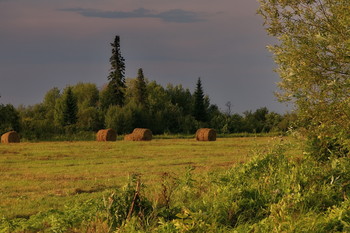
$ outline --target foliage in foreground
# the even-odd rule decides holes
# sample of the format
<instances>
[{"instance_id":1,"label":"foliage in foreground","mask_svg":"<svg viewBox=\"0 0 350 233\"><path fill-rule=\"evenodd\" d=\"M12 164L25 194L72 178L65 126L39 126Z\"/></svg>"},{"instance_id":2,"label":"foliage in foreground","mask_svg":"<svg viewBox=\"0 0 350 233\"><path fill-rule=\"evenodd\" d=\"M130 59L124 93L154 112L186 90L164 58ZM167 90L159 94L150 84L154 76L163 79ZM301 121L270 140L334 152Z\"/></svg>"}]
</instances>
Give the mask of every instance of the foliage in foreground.
<instances>
[{"instance_id":1,"label":"foliage in foreground","mask_svg":"<svg viewBox=\"0 0 350 233\"><path fill-rule=\"evenodd\" d=\"M146 195L145 188L136 176L131 179L129 184L103 199L88 202L63 211L51 211L38 214L27 219L1 219L0 224L1 232L33 232L37 231L48 232L155 232L346 232L350 231L350 201L348 197L350 189L350 158L335 158L330 161L321 163L312 159L291 159L284 156L280 148L264 155L257 155L252 161L223 172L210 174L206 176L194 177L191 167L182 178L175 178L170 174L164 174L161 186L156 196Z\"/></svg>"},{"instance_id":2,"label":"foliage in foreground","mask_svg":"<svg viewBox=\"0 0 350 233\"><path fill-rule=\"evenodd\" d=\"M271 0L259 0L260 4L259 12L263 17L268 34L278 39L278 43L269 47L274 56L274 60L278 66L277 71L281 79L279 86L282 92L278 95L281 101L292 101L296 108L299 120L299 126L305 127L304 134L311 138L311 143L319 143L321 147L335 146L330 144L337 144L341 147L344 140L349 138L350 124L349 118L350 106L350 84L350 29L350 6L348 0Z\"/></svg>"}]
</instances>

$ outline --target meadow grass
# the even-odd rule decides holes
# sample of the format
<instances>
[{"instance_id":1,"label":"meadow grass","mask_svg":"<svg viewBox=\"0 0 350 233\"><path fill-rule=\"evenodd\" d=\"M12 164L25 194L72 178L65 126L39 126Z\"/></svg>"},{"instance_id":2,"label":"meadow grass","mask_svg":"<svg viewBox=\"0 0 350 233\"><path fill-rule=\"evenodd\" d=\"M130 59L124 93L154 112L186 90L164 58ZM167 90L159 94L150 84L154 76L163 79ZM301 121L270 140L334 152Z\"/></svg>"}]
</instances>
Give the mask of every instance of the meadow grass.
<instances>
[{"instance_id":1,"label":"meadow grass","mask_svg":"<svg viewBox=\"0 0 350 233\"><path fill-rule=\"evenodd\" d=\"M142 180L151 192L158 187L163 173L173 174L175 176L184 174L187 167L195 167L195 173L201 173L211 171L219 171L247 161L251 158L255 151L263 152L276 143L284 142L289 143L292 139L285 137L242 137L240 138L220 138L214 142L198 142L193 139L158 139L148 142L129 142L125 141L109 142L49 142L9 144L0 144L0 217L12 218L17 217L28 217L41 211L52 209L60 209L72 202L100 197L110 190L126 183L130 174L136 173L142 175ZM293 145L286 154L299 155L298 148Z\"/></svg>"}]
</instances>

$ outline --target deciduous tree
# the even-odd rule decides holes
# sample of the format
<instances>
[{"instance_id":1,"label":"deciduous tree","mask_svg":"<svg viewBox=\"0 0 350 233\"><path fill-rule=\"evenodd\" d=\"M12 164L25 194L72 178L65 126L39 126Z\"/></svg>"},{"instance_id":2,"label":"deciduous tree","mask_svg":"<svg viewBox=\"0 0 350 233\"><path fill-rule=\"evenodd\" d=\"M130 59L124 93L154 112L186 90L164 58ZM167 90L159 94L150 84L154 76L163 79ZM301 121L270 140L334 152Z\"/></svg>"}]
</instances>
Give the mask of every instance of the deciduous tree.
<instances>
[{"instance_id":1,"label":"deciduous tree","mask_svg":"<svg viewBox=\"0 0 350 233\"><path fill-rule=\"evenodd\" d=\"M350 23L350 0L259 0L261 5L259 12L264 18L268 33L278 39L279 43L269 47L273 53L275 61L278 65L277 71L281 78L279 85L282 91L279 96L282 101L293 101L297 108L300 119L304 122L307 134L320 138L342 137L350 133Z\"/></svg>"},{"instance_id":2,"label":"deciduous tree","mask_svg":"<svg viewBox=\"0 0 350 233\"><path fill-rule=\"evenodd\" d=\"M17 110L15 109L13 105L9 104L6 105L0 104L0 135L6 132L12 130L16 130L17 132L20 128L20 123L19 114Z\"/></svg>"}]
</instances>

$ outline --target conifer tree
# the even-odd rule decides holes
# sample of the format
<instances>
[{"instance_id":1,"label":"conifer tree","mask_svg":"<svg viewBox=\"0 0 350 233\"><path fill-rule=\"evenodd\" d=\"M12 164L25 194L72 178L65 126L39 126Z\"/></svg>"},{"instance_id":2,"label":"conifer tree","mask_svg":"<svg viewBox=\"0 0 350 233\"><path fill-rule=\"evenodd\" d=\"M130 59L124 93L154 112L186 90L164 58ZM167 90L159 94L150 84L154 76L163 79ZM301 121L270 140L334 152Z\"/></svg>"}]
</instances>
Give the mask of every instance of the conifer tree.
<instances>
[{"instance_id":1,"label":"conifer tree","mask_svg":"<svg viewBox=\"0 0 350 233\"><path fill-rule=\"evenodd\" d=\"M64 99L63 118L66 126L67 125L71 125L76 123L77 121L77 114L78 110L77 105L77 100L72 91L72 87L68 87L65 94Z\"/></svg>"},{"instance_id":2,"label":"conifer tree","mask_svg":"<svg viewBox=\"0 0 350 233\"><path fill-rule=\"evenodd\" d=\"M77 100L72 91L72 87L67 87L64 92L62 96L56 103L56 107L55 116L56 122L60 124L62 126L66 126L75 124L77 121L77 115L78 109L77 104Z\"/></svg>"},{"instance_id":3,"label":"conifer tree","mask_svg":"<svg viewBox=\"0 0 350 233\"><path fill-rule=\"evenodd\" d=\"M121 55L120 46L120 38L117 34L113 43L111 43L112 49L112 55L110 58L110 62L111 66L110 71L108 78L109 82L107 87L108 91L107 90L108 95L102 100L101 100L106 109L111 105L123 106L125 101L125 87L126 89L125 80L125 66L124 59Z\"/></svg>"},{"instance_id":4,"label":"conifer tree","mask_svg":"<svg viewBox=\"0 0 350 233\"><path fill-rule=\"evenodd\" d=\"M204 122L207 120L207 112L205 106L205 100L202 85L201 80L199 77L196 85L196 89L193 96L194 96L194 101L193 116L194 116L196 120Z\"/></svg>"},{"instance_id":5,"label":"conifer tree","mask_svg":"<svg viewBox=\"0 0 350 233\"><path fill-rule=\"evenodd\" d=\"M146 88L146 84L142 68L141 67L138 71L138 74L135 85L135 99L140 105L145 106L147 102L147 95Z\"/></svg>"}]
</instances>

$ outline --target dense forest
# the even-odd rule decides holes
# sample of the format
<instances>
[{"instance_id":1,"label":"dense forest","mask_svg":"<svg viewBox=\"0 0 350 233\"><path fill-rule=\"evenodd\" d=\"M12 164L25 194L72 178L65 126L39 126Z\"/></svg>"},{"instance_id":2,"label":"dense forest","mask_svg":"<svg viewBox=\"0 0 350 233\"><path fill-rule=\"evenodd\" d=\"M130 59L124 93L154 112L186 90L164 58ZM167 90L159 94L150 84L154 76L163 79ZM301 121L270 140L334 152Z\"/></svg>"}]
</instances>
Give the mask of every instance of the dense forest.
<instances>
[{"instance_id":1,"label":"dense forest","mask_svg":"<svg viewBox=\"0 0 350 233\"><path fill-rule=\"evenodd\" d=\"M20 132L22 138L30 140L48 140L66 135L78 135L82 140L88 134L103 128L113 128L120 134L130 133L133 129L139 127L151 129L154 134L191 134L201 127L208 127L216 129L219 133L228 134L244 132L248 133L275 132L282 132L287 130L294 118L292 114L281 115L270 111L265 107L260 108L255 111L246 111L241 115L236 113L232 114L231 103L227 102L225 111L220 110L217 105L211 104L209 96L205 94L201 79L198 78L193 94L189 89L179 85L168 84L165 88L156 82L145 78L142 68L138 69L138 77L125 79L125 63L120 51L120 39L117 35L112 45L112 55L110 59L111 68L106 85L100 89L94 83L79 83L61 90L55 87L48 91L45 95L42 102L32 106L20 106L16 108L10 104L6 105L0 104L0 134L13 129Z\"/></svg>"}]
</instances>

